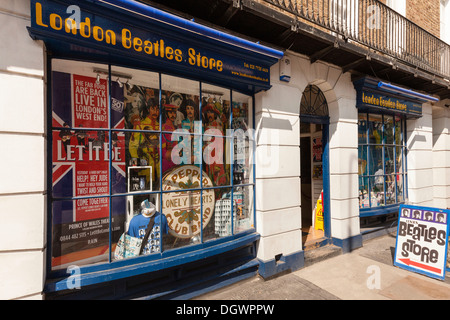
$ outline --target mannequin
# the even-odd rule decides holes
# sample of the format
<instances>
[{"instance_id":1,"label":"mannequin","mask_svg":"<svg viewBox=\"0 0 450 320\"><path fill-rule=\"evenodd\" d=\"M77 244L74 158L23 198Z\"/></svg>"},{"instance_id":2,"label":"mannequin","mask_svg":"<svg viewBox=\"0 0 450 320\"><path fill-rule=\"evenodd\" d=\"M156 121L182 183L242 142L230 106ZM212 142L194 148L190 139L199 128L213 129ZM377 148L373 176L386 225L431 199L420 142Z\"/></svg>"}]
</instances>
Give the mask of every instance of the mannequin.
<instances>
[{"instance_id":1,"label":"mannequin","mask_svg":"<svg viewBox=\"0 0 450 320\"><path fill-rule=\"evenodd\" d=\"M145 244L145 248L143 254L155 253L160 251L160 230L164 234L168 234L168 227L167 220L165 216L156 211L156 206L151 202L146 199L141 204L141 214L134 216L130 222L128 231L128 235L138 238L144 238L148 225L152 217L154 217L154 224L150 235L147 244Z\"/></svg>"}]
</instances>

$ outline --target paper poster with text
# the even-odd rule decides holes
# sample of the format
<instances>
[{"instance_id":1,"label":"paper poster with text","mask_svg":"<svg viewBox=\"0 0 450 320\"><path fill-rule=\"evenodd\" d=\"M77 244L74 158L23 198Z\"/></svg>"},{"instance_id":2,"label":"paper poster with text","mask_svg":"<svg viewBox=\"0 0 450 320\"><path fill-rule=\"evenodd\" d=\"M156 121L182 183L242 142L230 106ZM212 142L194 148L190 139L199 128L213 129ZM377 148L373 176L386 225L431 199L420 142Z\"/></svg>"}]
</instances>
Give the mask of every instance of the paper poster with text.
<instances>
[{"instance_id":1,"label":"paper poster with text","mask_svg":"<svg viewBox=\"0 0 450 320\"><path fill-rule=\"evenodd\" d=\"M404 205L400 207L398 225L394 265L404 269L426 275L433 278L444 280L445 278L447 254L449 223L449 215L450 211L441 209L411 206Z\"/></svg>"},{"instance_id":2,"label":"paper poster with text","mask_svg":"<svg viewBox=\"0 0 450 320\"><path fill-rule=\"evenodd\" d=\"M52 181L53 187L52 194L54 199L60 198L64 200L53 202L53 221L52 262L53 267L81 261L92 262L108 253L109 245L109 200L107 196L113 187L112 194L125 192L125 178L125 133L114 132L111 147L108 129L109 125L108 110L109 89L107 80L103 79L99 81L94 77L58 72L53 72L52 112L52 126L59 129L54 129L52 145L53 168ZM119 198L112 201L112 232L121 232L121 220L125 210L125 199ZM111 110L113 129L124 129L123 113ZM123 89L113 82L111 96L116 101L123 101ZM112 156L112 183L110 187L110 172L109 161Z\"/></svg>"}]
</instances>

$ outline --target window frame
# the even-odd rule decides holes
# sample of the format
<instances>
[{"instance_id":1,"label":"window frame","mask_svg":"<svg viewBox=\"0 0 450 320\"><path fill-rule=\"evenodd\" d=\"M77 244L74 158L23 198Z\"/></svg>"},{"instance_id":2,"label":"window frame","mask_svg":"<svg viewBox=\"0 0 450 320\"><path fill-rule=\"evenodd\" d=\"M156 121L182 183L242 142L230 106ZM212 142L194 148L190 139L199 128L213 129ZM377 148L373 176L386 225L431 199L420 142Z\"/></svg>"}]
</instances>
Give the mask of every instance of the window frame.
<instances>
[{"instance_id":1,"label":"window frame","mask_svg":"<svg viewBox=\"0 0 450 320\"><path fill-rule=\"evenodd\" d=\"M363 175L358 173L358 190L365 190L366 182L363 187L361 183L367 180L367 187L369 207L362 207L362 198L360 194L359 198L360 202L359 205L360 217L367 217L391 213L396 211L400 205L406 203L408 196L408 185L407 148L406 142L407 132L407 120L405 116L385 113L381 113L366 111L360 111L358 114L358 127L360 127L359 122L364 118L360 115L365 115L364 121L366 122L365 133L365 142L361 143L359 136L360 131L358 128L358 159L366 160L366 171ZM383 205L373 206L371 193L372 187L371 179L378 177L375 173L371 174L371 162L370 149L374 147L381 147L382 151L383 175ZM370 115L381 116L382 129L381 143L370 143L370 127L369 123ZM387 177L394 177L395 183L395 203L387 204ZM386 149L390 147L393 151L394 172L391 175L386 173ZM393 129L393 143L386 143L386 117L393 119L391 131ZM397 148L401 150L402 164L401 173L397 167ZM398 182L397 178L400 175L402 179L402 193L403 199L399 201ZM400 132L397 136L397 123L400 122ZM365 157L361 158L360 150L365 150ZM398 136L401 141L397 141Z\"/></svg>"},{"instance_id":2,"label":"window frame","mask_svg":"<svg viewBox=\"0 0 450 320\"><path fill-rule=\"evenodd\" d=\"M141 273L156 271L166 268L162 260L175 260L179 256L193 251L204 250L198 257L205 257L214 252L223 252L242 245L241 243L257 237L252 235L256 232L256 179L255 168L256 138L253 134L250 138L251 149L248 156L253 160L249 165L249 179L248 183L235 184L233 177L234 167L233 152L230 152L230 175L228 185L205 187L201 184L199 188L186 191L201 191L208 189L231 189L231 203L233 203L233 196L237 188L250 188L252 193L251 214L253 226L245 231L236 232L233 225L231 235L211 240L203 240L203 226L200 233L202 240L199 244L194 244L165 251L161 240L160 243L160 252L128 259L114 261L111 249L112 243L112 199L129 195L144 195L159 194L161 215L163 214L162 203L163 195L174 191L165 191L161 189L163 176L162 170L160 176L160 188L156 191L114 193L111 186L113 180L111 176L113 159L111 157L112 148L109 148L108 167L108 177L109 191L107 195L93 196L97 198L109 198L109 228L108 261L80 266L80 271L83 276L95 272L109 272L114 269L141 264L151 267ZM64 128L53 126L51 121L53 109L52 98L53 89L52 64L53 59L75 62L101 64L108 66L108 95L107 99L108 107L108 128L97 130L107 132L110 146L112 146L112 132L139 132L143 130L123 129L116 129L112 127L111 105L112 105L111 83L115 81L112 75L114 67L122 67L140 71L158 73L159 77L159 101L161 103L161 94L163 90L162 79L163 75L199 82L199 97L202 96L202 84L219 86L229 93L231 106L233 102L233 93L247 95L251 101L248 105L248 117L251 122L250 129L255 129L255 93L243 92L230 86L225 86L201 79L195 79L148 68L138 68L134 66L120 65L116 63L96 60L78 59L55 56L48 56L47 61L47 125L48 139L47 152L49 156L47 160L47 208L48 219L47 224L47 279L51 280L67 276L68 269L53 269L52 264L53 204L57 201L72 201L86 197L73 196L62 198L53 197L52 169L53 163L53 132ZM165 132L160 124L159 129L149 131L159 133L159 152L162 153L162 136ZM226 145L234 146L234 136L229 136L224 132L223 137ZM45 287L50 291L58 291L58 284L51 283ZM199 120L203 128L203 121L201 116L203 103L200 97L199 105ZM97 283L108 281L108 276L100 274ZM231 109L229 116L229 129L232 129L233 113ZM161 125L163 106L159 102L160 120ZM200 169L202 175L204 170L204 161L201 161ZM186 260L181 258L183 264L195 258L191 257ZM203 147L203 137L207 136L202 131L201 148ZM134 275L133 271L129 271L126 276ZM69 130L81 130L71 126ZM193 132L194 136L199 134Z\"/></svg>"}]
</instances>

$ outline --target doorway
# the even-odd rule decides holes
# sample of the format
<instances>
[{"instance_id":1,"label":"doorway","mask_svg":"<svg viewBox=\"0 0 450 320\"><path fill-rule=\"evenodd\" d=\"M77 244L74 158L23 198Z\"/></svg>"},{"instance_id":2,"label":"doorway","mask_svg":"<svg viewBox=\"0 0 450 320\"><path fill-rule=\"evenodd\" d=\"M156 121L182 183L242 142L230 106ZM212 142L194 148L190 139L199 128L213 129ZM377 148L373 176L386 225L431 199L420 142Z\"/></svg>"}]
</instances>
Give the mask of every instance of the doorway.
<instances>
[{"instance_id":1,"label":"doorway","mask_svg":"<svg viewBox=\"0 0 450 320\"><path fill-rule=\"evenodd\" d=\"M328 139L329 123L328 108L326 100L322 92L317 86L310 85L306 88L302 98L300 117L300 129L301 193L302 235L302 242L304 250L310 250L321 246L326 243L330 236L329 219L329 174Z\"/></svg>"}]
</instances>

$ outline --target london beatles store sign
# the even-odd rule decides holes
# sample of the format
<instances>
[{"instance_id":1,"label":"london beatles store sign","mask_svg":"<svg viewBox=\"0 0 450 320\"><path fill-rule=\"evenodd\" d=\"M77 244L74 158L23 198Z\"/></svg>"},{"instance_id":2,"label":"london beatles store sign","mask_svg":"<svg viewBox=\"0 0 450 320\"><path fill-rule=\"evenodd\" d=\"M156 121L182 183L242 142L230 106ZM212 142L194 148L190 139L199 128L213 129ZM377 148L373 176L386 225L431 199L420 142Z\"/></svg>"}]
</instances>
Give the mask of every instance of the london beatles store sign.
<instances>
[{"instance_id":1,"label":"london beatles store sign","mask_svg":"<svg viewBox=\"0 0 450 320\"><path fill-rule=\"evenodd\" d=\"M31 7L32 21L31 34L37 38L49 38L92 47L107 51L110 50L125 56L132 56L143 61L150 61L159 65L164 64L178 70L183 68L205 73L212 77L224 77L230 80L251 84L257 87L266 88L270 87L270 74L269 65L275 62L265 63L258 59L248 60L242 58L242 51L240 57L225 52L217 45L211 45L203 47L192 45L193 34L185 34L167 33L152 26L156 23L149 18L148 29L127 25L97 13L92 13L93 9L85 10L77 5L69 6L61 2L38 0L31 0ZM77 4L83 3L79 0ZM128 13L124 12L123 17ZM101 10L101 6L97 10Z\"/></svg>"},{"instance_id":2,"label":"london beatles store sign","mask_svg":"<svg viewBox=\"0 0 450 320\"><path fill-rule=\"evenodd\" d=\"M362 90L357 93L357 103L358 107L363 107L376 108L397 113L407 114L411 115L420 116L422 115L422 105L408 101L395 98L390 96L368 91L362 91Z\"/></svg>"},{"instance_id":3,"label":"london beatles store sign","mask_svg":"<svg viewBox=\"0 0 450 320\"><path fill-rule=\"evenodd\" d=\"M378 111L405 115L409 118L416 118L422 116L422 103L426 101L421 102L417 99L413 99L409 96L402 94L394 94L384 89L379 87L379 80L371 77L366 76L366 77L355 81L354 84L357 94L357 108L369 111Z\"/></svg>"}]
</instances>

